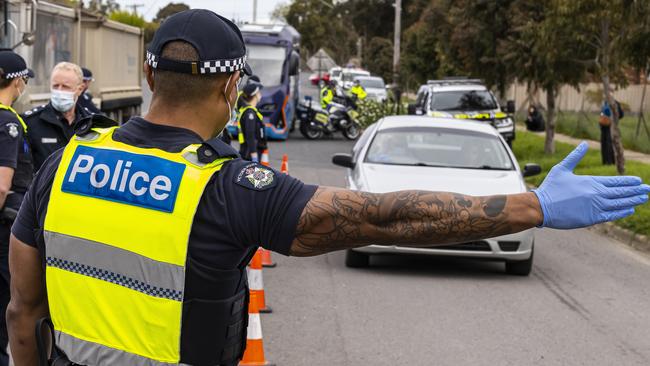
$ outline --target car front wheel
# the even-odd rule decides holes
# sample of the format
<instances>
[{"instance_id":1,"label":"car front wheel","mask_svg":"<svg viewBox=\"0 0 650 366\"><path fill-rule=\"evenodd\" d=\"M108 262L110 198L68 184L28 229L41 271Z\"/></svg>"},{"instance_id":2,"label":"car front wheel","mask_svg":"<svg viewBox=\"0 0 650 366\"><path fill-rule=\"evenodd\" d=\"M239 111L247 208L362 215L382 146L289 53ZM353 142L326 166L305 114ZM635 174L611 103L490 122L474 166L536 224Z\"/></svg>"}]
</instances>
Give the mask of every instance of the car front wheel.
<instances>
[{"instance_id":1,"label":"car front wheel","mask_svg":"<svg viewBox=\"0 0 650 366\"><path fill-rule=\"evenodd\" d=\"M528 276L531 272L533 263L534 251L534 244L533 244L530 257L528 259L520 261L506 261L505 265L506 269L506 273L512 275L524 276Z\"/></svg>"},{"instance_id":2,"label":"car front wheel","mask_svg":"<svg viewBox=\"0 0 650 366\"><path fill-rule=\"evenodd\" d=\"M369 255L364 253L357 252L352 250L347 250L346 253L345 263L347 267L354 268L361 268L369 266Z\"/></svg>"}]
</instances>

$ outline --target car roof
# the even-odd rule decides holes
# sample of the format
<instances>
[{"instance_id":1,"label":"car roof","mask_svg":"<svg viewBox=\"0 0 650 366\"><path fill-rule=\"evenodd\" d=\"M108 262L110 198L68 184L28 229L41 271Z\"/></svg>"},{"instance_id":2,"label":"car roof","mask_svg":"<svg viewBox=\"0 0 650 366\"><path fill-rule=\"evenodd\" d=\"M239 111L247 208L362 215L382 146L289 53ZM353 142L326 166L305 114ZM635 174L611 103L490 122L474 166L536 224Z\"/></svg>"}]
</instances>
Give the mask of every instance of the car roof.
<instances>
[{"instance_id":1,"label":"car roof","mask_svg":"<svg viewBox=\"0 0 650 366\"><path fill-rule=\"evenodd\" d=\"M484 91L488 89L485 86L477 84L469 84L465 85L446 85L442 86L438 85L427 85L433 92L448 91Z\"/></svg>"},{"instance_id":2,"label":"car roof","mask_svg":"<svg viewBox=\"0 0 650 366\"><path fill-rule=\"evenodd\" d=\"M499 136L499 132L492 126L484 122L465 120L450 118L424 116L404 115L397 116L388 116L379 121L378 131L394 128L405 127L426 127L450 129L461 131L468 131L479 132L495 136Z\"/></svg>"},{"instance_id":3,"label":"car roof","mask_svg":"<svg viewBox=\"0 0 650 366\"><path fill-rule=\"evenodd\" d=\"M354 80L355 79L362 80L382 80L383 82L383 78L382 77L374 76L355 76Z\"/></svg>"}]
</instances>

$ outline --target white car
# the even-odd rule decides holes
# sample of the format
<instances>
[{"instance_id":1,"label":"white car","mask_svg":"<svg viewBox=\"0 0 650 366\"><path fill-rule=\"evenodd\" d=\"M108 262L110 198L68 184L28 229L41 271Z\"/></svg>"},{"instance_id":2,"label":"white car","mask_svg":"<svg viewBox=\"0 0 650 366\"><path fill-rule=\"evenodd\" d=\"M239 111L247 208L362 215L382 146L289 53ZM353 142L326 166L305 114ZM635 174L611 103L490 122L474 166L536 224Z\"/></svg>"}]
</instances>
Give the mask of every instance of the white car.
<instances>
[{"instance_id":1,"label":"white car","mask_svg":"<svg viewBox=\"0 0 650 366\"><path fill-rule=\"evenodd\" d=\"M384 81L382 77L368 76L359 76L354 79L355 83L358 80L361 86L363 87L367 94L367 98L379 102L383 102L387 99L387 95L386 86Z\"/></svg>"},{"instance_id":2,"label":"white car","mask_svg":"<svg viewBox=\"0 0 650 366\"><path fill-rule=\"evenodd\" d=\"M382 193L403 190L445 191L477 196L523 193L527 191L523 177L539 174L542 168L536 164L529 164L521 171L514 155L499 132L491 126L481 122L459 121L454 119L419 116L393 116L385 118L370 126L356 143L351 154L336 154L332 160L334 164L347 167L347 182L350 189L376 193ZM533 266L534 234L532 229L519 233L453 245L414 247L403 246L398 243L391 245L372 245L347 251L346 265L350 267L361 267L369 265L369 254L392 253L419 254L484 258L505 261L506 273L527 276Z\"/></svg>"},{"instance_id":3,"label":"white car","mask_svg":"<svg viewBox=\"0 0 650 366\"><path fill-rule=\"evenodd\" d=\"M344 88L344 89L348 89L352 87L355 79L357 77L370 76L370 72L360 69L344 68L342 70L340 82L340 86Z\"/></svg>"}]
</instances>

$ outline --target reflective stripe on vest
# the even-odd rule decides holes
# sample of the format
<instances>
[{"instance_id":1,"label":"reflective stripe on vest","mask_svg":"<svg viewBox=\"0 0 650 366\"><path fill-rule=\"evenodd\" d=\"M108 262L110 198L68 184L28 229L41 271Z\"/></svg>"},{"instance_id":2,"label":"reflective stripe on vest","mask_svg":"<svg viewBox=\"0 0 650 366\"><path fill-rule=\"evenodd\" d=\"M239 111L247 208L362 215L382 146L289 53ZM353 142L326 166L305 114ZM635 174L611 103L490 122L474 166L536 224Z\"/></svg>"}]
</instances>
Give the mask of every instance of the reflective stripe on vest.
<instances>
[{"instance_id":1,"label":"reflective stripe on vest","mask_svg":"<svg viewBox=\"0 0 650 366\"><path fill-rule=\"evenodd\" d=\"M221 159L209 164L199 163L195 153L199 145L190 145L179 153L170 153L157 149L142 149L112 140L115 128L94 130L86 136L73 138L64 150L53 184L45 222L46 281L50 313L56 330L56 342L72 362L85 365L176 365L180 363L181 330L187 249L194 214L209 178L229 159Z\"/></svg>"},{"instance_id":2,"label":"reflective stripe on vest","mask_svg":"<svg viewBox=\"0 0 650 366\"><path fill-rule=\"evenodd\" d=\"M263 117L261 113L256 109L256 107L249 105L246 106L241 108L240 108L238 112L238 141L241 145L245 142L245 138L242 129L241 119L246 110L251 109L255 112L260 121L263 121Z\"/></svg>"},{"instance_id":3,"label":"reflective stripe on vest","mask_svg":"<svg viewBox=\"0 0 650 366\"><path fill-rule=\"evenodd\" d=\"M11 107L0 103L0 110L7 110L11 112L15 115L22 126L25 133L27 133L27 130L28 128L26 124L20 115Z\"/></svg>"}]
</instances>

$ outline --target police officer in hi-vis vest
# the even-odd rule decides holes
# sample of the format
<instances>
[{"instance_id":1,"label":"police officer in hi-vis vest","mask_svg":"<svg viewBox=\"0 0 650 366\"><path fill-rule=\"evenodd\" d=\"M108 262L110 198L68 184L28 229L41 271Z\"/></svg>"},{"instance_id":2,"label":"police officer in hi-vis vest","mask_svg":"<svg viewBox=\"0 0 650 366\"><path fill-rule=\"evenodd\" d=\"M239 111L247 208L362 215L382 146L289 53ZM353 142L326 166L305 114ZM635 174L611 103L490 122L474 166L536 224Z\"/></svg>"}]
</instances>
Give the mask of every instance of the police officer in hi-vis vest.
<instances>
[{"instance_id":1,"label":"police officer in hi-vis vest","mask_svg":"<svg viewBox=\"0 0 650 366\"><path fill-rule=\"evenodd\" d=\"M56 346L69 360L80 365L236 365L243 353L247 318L246 265L259 245L286 255L310 256L373 244L441 245L503 235L535 227L575 228L632 215L634 206L646 202L650 188L637 177L599 177L574 175L572 171L587 150L583 144L551 171L545 182L533 193L480 197L431 191L403 191L378 194L309 185L256 163L242 160L235 151L216 137L230 118L242 74L250 74L243 38L236 25L212 12L194 9L172 15L161 24L148 49L144 73L153 93L150 111L142 118L135 118L118 128L97 128L88 119L78 125L77 136L45 162L26 196L11 233L12 298L7 314L12 355L17 366L37 365L35 325L40 318L51 317Z\"/></svg>"},{"instance_id":2,"label":"police officer in hi-vis vest","mask_svg":"<svg viewBox=\"0 0 650 366\"><path fill-rule=\"evenodd\" d=\"M267 148L267 142L265 132L265 127L263 121L263 117L256 107L261 98L261 91L263 87L260 82L249 81L244 87L239 98L238 123L239 132L238 139L240 146L240 154L243 159L258 162L263 150Z\"/></svg>"},{"instance_id":3,"label":"police officer in hi-vis vest","mask_svg":"<svg viewBox=\"0 0 650 366\"><path fill-rule=\"evenodd\" d=\"M27 139L27 125L11 106L25 91L29 78L33 76L22 57L12 51L5 50L0 52L0 366L9 366L9 357L7 353L8 337L5 316L10 294L10 283L8 263L9 240L11 226L16 216L24 194L32 181L33 171L30 149Z\"/></svg>"}]
</instances>

